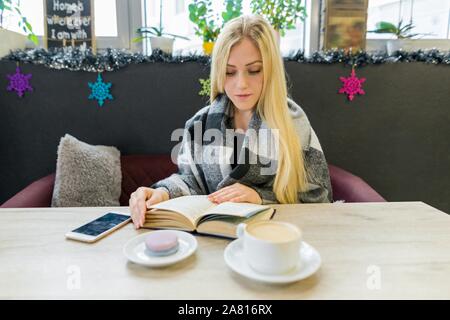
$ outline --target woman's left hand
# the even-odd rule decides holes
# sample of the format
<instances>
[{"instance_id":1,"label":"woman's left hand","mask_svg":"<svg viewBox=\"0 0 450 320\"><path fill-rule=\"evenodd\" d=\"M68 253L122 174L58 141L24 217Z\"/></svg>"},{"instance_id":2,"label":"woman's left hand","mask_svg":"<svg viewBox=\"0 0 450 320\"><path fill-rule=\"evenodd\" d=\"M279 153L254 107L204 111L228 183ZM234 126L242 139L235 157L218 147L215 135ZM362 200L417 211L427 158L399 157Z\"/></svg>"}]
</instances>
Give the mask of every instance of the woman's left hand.
<instances>
[{"instance_id":1,"label":"woman's left hand","mask_svg":"<svg viewBox=\"0 0 450 320\"><path fill-rule=\"evenodd\" d=\"M262 204L262 200L257 192L253 189L245 185L239 183L235 183L235 184L225 187L215 192L208 195L208 199L213 202L218 204L224 202L228 201L233 202L246 202L258 204Z\"/></svg>"}]
</instances>

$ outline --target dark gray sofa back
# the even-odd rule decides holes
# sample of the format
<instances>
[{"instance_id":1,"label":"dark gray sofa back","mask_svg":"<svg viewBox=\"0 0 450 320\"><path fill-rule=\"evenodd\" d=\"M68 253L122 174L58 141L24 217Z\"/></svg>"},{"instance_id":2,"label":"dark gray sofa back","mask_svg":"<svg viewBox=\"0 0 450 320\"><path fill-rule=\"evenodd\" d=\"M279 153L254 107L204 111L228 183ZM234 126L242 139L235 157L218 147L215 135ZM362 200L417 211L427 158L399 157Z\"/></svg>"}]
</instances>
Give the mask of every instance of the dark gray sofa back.
<instances>
[{"instance_id":1,"label":"dark gray sofa back","mask_svg":"<svg viewBox=\"0 0 450 320\"><path fill-rule=\"evenodd\" d=\"M432 65L419 62L372 65L356 69L358 77L367 77L364 87L366 95L356 97L351 103L344 94L336 94L341 85L338 76L348 76L351 68L340 65L304 64L287 60L286 65L291 95L305 110L320 140L328 162L343 168L361 177L389 201L422 201L450 213L449 189L450 185L450 89L450 67L443 65ZM6 75L15 71L15 62L0 61L0 120L0 202L3 202L34 180L55 171L57 146L60 139L66 132L90 144L115 145L124 154L146 154L169 153L176 143L169 140L173 129L183 127L186 120L207 103L206 98L199 96L200 86L198 79L208 77L209 68L203 64L192 62L178 64L166 63L153 63L132 65L114 72L103 73L104 82L112 82L113 101L106 101L103 108L87 98L90 92L87 84L96 80L96 73L53 70L42 66L22 64L23 73L33 73L32 82L34 92L25 94L25 98L19 98L13 93L6 91L7 82Z\"/></svg>"}]
</instances>

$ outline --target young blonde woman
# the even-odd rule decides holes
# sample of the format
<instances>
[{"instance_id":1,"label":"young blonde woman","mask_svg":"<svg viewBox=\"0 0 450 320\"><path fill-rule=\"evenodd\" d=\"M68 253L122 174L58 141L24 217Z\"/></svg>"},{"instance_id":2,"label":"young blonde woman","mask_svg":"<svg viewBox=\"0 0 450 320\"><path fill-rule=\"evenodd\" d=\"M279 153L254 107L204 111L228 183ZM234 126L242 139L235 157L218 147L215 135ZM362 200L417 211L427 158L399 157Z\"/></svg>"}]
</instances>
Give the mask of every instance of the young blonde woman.
<instances>
[{"instance_id":1,"label":"young blonde woman","mask_svg":"<svg viewBox=\"0 0 450 320\"><path fill-rule=\"evenodd\" d=\"M211 65L211 104L201 109L186 123L177 161L179 172L156 183L150 187L140 187L132 194L129 202L133 221L136 228L142 227L145 221L146 206L184 195L207 195L212 202L219 203L226 201L247 202L260 204L275 203L332 202L332 192L327 163L318 139L301 107L288 98L283 60L274 36L273 30L264 18L254 15L237 17L230 21L221 32L213 50ZM199 127L203 133L213 131L222 135L223 139L211 139L210 135L202 136L201 141L194 137ZM261 129L272 129L273 133L264 140L257 135L258 149L255 145L254 132L262 132ZM259 152L270 142L276 141L277 148L271 148L272 152ZM236 138L228 140L230 130L235 133Z\"/></svg>"}]
</instances>

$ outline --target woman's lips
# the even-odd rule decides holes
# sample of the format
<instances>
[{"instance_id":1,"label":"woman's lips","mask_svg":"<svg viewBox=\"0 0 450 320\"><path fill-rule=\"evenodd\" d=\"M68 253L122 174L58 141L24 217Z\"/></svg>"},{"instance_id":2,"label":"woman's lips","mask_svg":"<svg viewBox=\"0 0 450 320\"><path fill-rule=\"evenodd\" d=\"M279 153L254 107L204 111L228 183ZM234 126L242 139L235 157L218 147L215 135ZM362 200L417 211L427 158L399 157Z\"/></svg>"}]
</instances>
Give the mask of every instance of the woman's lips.
<instances>
[{"instance_id":1,"label":"woman's lips","mask_svg":"<svg viewBox=\"0 0 450 320\"><path fill-rule=\"evenodd\" d=\"M237 98L243 100L241 99L246 99L252 95L253 94L247 94L243 95L236 95Z\"/></svg>"}]
</instances>

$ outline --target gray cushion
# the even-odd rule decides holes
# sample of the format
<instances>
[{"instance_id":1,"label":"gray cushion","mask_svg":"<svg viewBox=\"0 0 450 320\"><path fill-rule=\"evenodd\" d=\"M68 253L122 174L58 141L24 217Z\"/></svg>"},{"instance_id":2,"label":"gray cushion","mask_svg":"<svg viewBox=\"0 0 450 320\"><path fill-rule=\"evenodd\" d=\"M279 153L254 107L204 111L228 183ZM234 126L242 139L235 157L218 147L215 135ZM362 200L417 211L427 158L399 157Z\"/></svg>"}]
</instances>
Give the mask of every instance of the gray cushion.
<instances>
[{"instance_id":1,"label":"gray cushion","mask_svg":"<svg viewBox=\"0 0 450 320\"><path fill-rule=\"evenodd\" d=\"M119 199L121 192L121 183L122 177L121 173L120 152L117 148L109 146L91 145L78 140L72 136L68 134L61 138L57 153L57 163L55 183L52 200L52 207L70 207L93 206L119 206Z\"/></svg>"}]
</instances>

